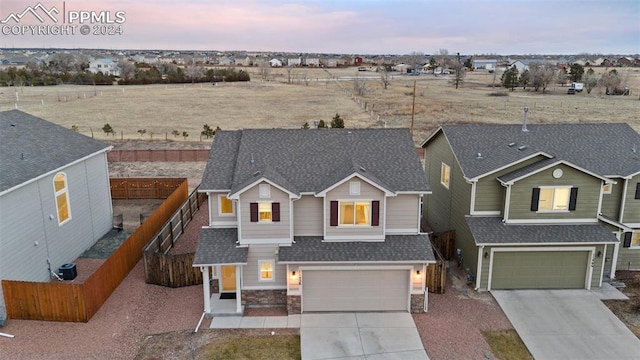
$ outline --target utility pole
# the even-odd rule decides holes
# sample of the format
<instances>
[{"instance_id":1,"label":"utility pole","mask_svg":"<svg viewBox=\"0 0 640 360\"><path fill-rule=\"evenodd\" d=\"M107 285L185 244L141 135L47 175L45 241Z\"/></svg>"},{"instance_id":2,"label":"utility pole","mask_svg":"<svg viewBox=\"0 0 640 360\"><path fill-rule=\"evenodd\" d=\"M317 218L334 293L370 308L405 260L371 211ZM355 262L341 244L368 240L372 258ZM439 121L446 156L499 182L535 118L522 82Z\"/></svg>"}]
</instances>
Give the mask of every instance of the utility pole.
<instances>
[{"instance_id":1,"label":"utility pole","mask_svg":"<svg viewBox=\"0 0 640 360\"><path fill-rule=\"evenodd\" d=\"M414 80L413 89L413 95L412 108L411 121L410 132L413 137L414 122L415 108L416 89L416 80Z\"/></svg>"},{"instance_id":2,"label":"utility pole","mask_svg":"<svg viewBox=\"0 0 640 360\"><path fill-rule=\"evenodd\" d=\"M456 89L458 89L460 77L462 75L458 72L462 71L462 68L460 60L460 55L458 51L457 56L458 65L456 71Z\"/></svg>"}]
</instances>

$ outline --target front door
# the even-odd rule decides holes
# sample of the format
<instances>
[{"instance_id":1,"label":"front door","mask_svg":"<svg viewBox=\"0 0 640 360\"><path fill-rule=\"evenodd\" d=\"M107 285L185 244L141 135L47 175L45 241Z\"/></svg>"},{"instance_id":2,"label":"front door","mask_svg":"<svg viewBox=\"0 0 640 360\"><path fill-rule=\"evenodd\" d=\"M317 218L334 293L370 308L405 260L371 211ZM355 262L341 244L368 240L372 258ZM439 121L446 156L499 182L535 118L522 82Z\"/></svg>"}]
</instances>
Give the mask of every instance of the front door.
<instances>
[{"instance_id":1,"label":"front door","mask_svg":"<svg viewBox=\"0 0 640 360\"><path fill-rule=\"evenodd\" d=\"M236 291L236 265L229 265L227 266L222 266L221 269L222 275L222 279L221 292L227 292Z\"/></svg>"}]
</instances>

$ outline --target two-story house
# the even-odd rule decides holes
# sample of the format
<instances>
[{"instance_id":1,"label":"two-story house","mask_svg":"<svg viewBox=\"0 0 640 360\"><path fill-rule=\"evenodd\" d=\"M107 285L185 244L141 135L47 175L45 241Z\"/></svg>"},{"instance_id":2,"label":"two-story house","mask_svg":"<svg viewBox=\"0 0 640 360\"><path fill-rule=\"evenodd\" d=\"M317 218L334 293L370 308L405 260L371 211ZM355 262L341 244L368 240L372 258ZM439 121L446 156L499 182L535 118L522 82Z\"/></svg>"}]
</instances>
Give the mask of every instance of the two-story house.
<instances>
[{"instance_id":1,"label":"two-story house","mask_svg":"<svg viewBox=\"0 0 640 360\"><path fill-rule=\"evenodd\" d=\"M202 229L193 265L203 270L205 313L212 313L209 281L218 280L220 294L212 295L236 299L236 313L242 313L244 306L286 306L290 314L313 311L423 311L425 304L425 283L427 266L434 258L428 235L420 233L422 199L430 191L408 129L273 129L260 130L221 131L216 134L200 188L209 197L209 224Z\"/></svg>"},{"instance_id":2,"label":"two-story house","mask_svg":"<svg viewBox=\"0 0 640 360\"><path fill-rule=\"evenodd\" d=\"M423 142L427 178L432 187L432 194L425 200L425 215L434 231L456 229L457 258L475 281L476 290L532 288L586 288L599 287L607 276L614 277L616 268L640 268L640 184L640 137L628 124L565 124L505 125L476 124L472 125L443 125Z\"/></svg>"}]
</instances>

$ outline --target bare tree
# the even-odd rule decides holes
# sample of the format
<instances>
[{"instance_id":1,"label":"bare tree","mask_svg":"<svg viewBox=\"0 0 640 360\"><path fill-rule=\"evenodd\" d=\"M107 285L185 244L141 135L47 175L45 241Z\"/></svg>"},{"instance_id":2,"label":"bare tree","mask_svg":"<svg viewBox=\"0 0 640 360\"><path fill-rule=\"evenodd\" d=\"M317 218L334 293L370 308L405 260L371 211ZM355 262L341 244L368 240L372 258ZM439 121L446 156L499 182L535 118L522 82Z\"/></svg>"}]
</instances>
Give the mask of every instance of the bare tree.
<instances>
[{"instance_id":1,"label":"bare tree","mask_svg":"<svg viewBox=\"0 0 640 360\"><path fill-rule=\"evenodd\" d=\"M287 79L287 83L290 84L292 83L292 75L293 67L292 65L288 63L286 66Z\"/></svg>"},{"instance_id":2,"label":"bare tree","mask_svg":"<svg viewBox=\"0 0 640 360\"><path fill-rule=\"evenodd\" d=\"M438 63L439 65L442 69L443 70L449 67L450 65L450 60L449 51L446 49L442 48L438 50Z\"/></svg>"},{"instance_id":3,"label":"bare tree","mask_svg":"<svg viewBox=\"0 0 640 360\"><path fill-rule=\"evenodd\" d=\"M383 65L378 68L378 70L380 74L380 80L381 84L385 90L386 90L390 82L390 75L388 71L386 66Z\"/></svg>"},{"instance_id":4,"label":"bare tree","mask_svg":"<svg viewBox=\"0 0 640 360\"><path fill-rule=\"evenodd\" d=\"M311 80L306 71L301 74L301 78L305 85L306 86L308 86Z\"/></svg>"},{"instance_id":5,"label":"bare tree","mask_svg":"<svg viewBox=\"0 0 640 360\"><path fill-rule=\"evenodd\" d=\"M536 92L541 88L543 93L544 93L549 84L553 81L555 73L555 68L552 64L548 63L543 64L536 62L533 63L529 64L529 75L531 84Z\"/></svg>"},{"instance_id":6,"label":"bare tree","mask_svg":"<svg viewBox=\"0 0 640 360\"><path fill-rule=\"evenodd\" d=\"M118 62L118 66L120 69L120 77L126 81L135 77L135 73L136 69L134 65L130 62L124 59L123 59Z\"/></svg>"},{"instance_id":7,"label":"bare tree","mask_svg":"<svg viewBox=\"0 0 640 360\"><path fill-rule=\"evenodd\" d=\"M460 61L460 56L458 52L457 55L457 61L450 67L452 68L454 72L454 76L452 80L451 80L454 85L457 90L459 86L464 80L464 78L466 74L466 72L464 64Z\"/></svg>"},{"instance_id":8,"label":"bare tree","mask_svg":"<svg viewBox=\"0 0 640 360\"><path fill-rule=\"evenodd\" d=\"M583 81L585 85L588 94L590 94L593 89L597 86L598 80L593 69L589 68L583 76Z\"/></svg>"},{"instance_id":9,"label":"bare tree","mask_svg":"<svg viewBox=\"0 0 640 360\"><path fill-rule=\"evenodd\" d=\"M363 78L358 75L357 74L354 78L353 87L355 95L356 94L359 96L363 96L365 95L367 91L366 86L366 79Z\"/></svg>"},{"instance_id":10,"label":"bare tree","mask_svg":"<svg viewBox=\"0 0 640 360\"><path fill-rule=\"evenodd\" d=\"M422 67L425 63L425 58L424 53L420 52L411 52L410 54L405 57L405 63L411 67L415 73L419 73L422 69Z\"/></svg>"},{"instance_id":11,"label":"bare tree","mask_svg":"<svg viewBox=\"0 0 640 360\"><path fill-rule=\"evenodd\" d=\"M263 59L258 64L259 69L259 73L263 81L267 80L270 73L271 73L271 69L270 64L267 60Z\"/></svg>"}]
</instances>

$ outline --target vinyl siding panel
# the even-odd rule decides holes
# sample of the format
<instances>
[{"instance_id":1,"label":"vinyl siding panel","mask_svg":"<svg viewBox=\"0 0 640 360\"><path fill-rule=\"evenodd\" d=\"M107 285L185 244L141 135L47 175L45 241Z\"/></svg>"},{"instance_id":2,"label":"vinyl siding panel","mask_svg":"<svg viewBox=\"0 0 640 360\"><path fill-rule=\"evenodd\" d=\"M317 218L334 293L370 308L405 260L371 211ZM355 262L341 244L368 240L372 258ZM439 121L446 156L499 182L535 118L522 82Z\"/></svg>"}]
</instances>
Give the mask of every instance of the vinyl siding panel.
<instances>
[{"instance_id":1,"label":"vinyl siding panel","mask_svg":"<svg viewBox=\"0 0 640 360\"><path fill-rule=\"evenodd\" d=\"M241 214L241 236L240 243L243 244L244 240L259 239L290 239L290 200L288 194L273 186L270 187L270 198L259 198L259 186L257 183L253 188L249 189L240 195L239 201ZM250 203L255 202L262 202L260 201L276 202L280 202L280 221L264 223L250 221Z\"/></svg>"},{"instance_id":2,"label":"vinyl siding panel","mask_svg":"<svg viewBox=\"0 0 640 360\"><path fill-rule=\"evenodd\" d=\"M326 219L330 219L330 207L329 205L331 201L350 200L366 200L371 201L376 200L380 201L380 217L384 212L384 193L380 190L367 182L356 177L351 180L347 181L328 192L325 198L326 203L325 212ZM327 221L326 236L379 236L381 240L384 238L383 219L380 219L380 226L329 226L329 221ZM360 195L349 195L349 183L352 181L360 181Z\"/></svg>"},{"instance_id":3,"label":"vinyl siding panel","mask_svg":"<svg viewBox=\"0 0 640 360\"><path fill-rule=\"evenodd\" d=\"M89 159L85 162L85 168L86 182L88 189L92 222L93 223L94 239L96 241L106 234L113 227L113 213L108 171L106 159L106 152Z\"/></svg>"},{"instance_id":4,"label":"vinyl siding panel","mask_svg":"<svg viewBox=\"0 0 640 360\"><path fill-rule=\"evenodd\" d=\"M621 241L618 255L617 270L640 270L640 248L624 248Z\"/></svg>"},{"instance_id":5,"label":"vinyl siding panel","mask_svg":"<svg viewBox=\"0 0 640 360\"><path fill-rule=\"evenodd\" d=\"M612 185L612 190L611 194L603 194L601 210L601 213L606 216L617 221L619 220L622 195L623 190L624 186L624 180L620 179L616 179L617 184Z\"/></svg>"},{"instance_id":6,"label":"vinyl siding panel","mask_svg":"<svg viewBox=\"0 0 640 360\"><path fill-rule=\"evenodd\" d=\"M478 180L476 187L476 194L475 211L499 211L502 213L504 209L504 204L505 188L500 183L497 178L503 175L514 171L518 169L539 161L546 157L540 156L536 156L534 158L524 161L500 171L487 176ZM507 148L505 151L514 150Z\"/></svg>"},{"instance_id":7,"label":"vinyl siding panel","mask_svg":"<svg viewBox=\"0 0 640 360\"><path fill-rule=\"evenodd\" d=\"M420 196L407 194L394 197L387 198L386 225L386 234L394 233L394 229L414 229L416 234L418 233L419 227L419 216Z\"/></svg>"},{"instance_id":8,"label":"vinyl siding panel","mask_svg":"<svg viewBox=\"0 0 640 360\"><path fill-rule=\"evenodd\" d=\"M444 134L439 134L429 143L425 150L425 167L428 181L432 189L432 194L424 197L426 219L435 232L456 229L456 248L461 249L463 258L463 268L469 268L475 275L477 266L477 247L464 217L470 214L471 185L467 183ZM441 166L443 162L451 167L451 178L449 190L440 183Z\"/></svg>"},{"instance_id":9,"label":"vinyl siding panel","mask_svg":"<svg viewBox=\"0 0 640 360\"><path fill-rule=\"evenodd\" d=\"M249 248L247 260L247 265L243 266L243 273L242 271L243 280L242 285L243 289L246 287L272 287L277 286L286 287L286 265L278 265L277 258L278 245L249 245ZM275 265L274 272L274 281L259 281L259 274L258 261L260 260L274 260Z\"/></svg>"},{"instance_id":10,"label":"vinyl siding panel","mask_svg":"<svg viewBox=\"0 0 640 360\"><path fill-rule=\"evenodd\" d=\"M601 180L565 165L559 165L545 170L521 180L515 183L512 187L510 203L510 212L508 215L509 220L520 219L537 219L541 220L552 219L596 219L601 185ZM532 189L539 186L570 186L579 188L577 199L577 207L575 211L550 213L546 213L531 211L531 199ZM563 170L563 176L557 179L552 176L552 172L559 168Z\"/></svg>"},{"instance_id":11,"label":"vinyl siding panel","mask_svg":"<svg viewBox=\"0 0 640 360\"><path fill-rule=\"evenodd\" d=\"M293 202L294 232L295 236L323 236L323 199L310 195L303 195L300 199Z\"/></svg>"},{"instance_id":12,"label":"vinyl siding panel","mask_svg":"<svg viewBox=\"0 0 640 360\"><path fill-rule=\"evenodd\" d=\"M640 182L640 175L636 175L628 181L625 204L624 213L623 223L627 223L634 224L640 223L640 199L635 199L636 188L638 183Z\"/></svg>"}]
</instances>

